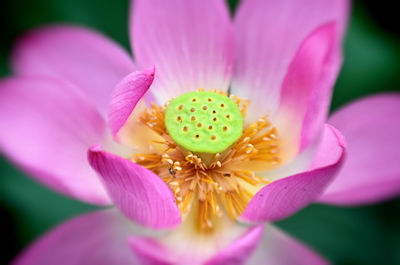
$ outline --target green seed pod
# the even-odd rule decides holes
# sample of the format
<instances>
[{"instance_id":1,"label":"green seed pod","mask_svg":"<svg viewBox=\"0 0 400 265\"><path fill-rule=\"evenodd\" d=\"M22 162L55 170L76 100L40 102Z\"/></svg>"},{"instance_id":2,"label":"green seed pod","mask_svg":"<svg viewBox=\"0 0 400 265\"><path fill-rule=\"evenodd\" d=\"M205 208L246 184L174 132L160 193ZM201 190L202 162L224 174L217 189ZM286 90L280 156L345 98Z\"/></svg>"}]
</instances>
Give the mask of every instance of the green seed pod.
<instances>
[{"instance_id":1,"label":"green seed pod","mask_svg":"<svg viewBox=\"0 0 400 265\"><path fill-rule=\"evenodd\" d=\"M227 96L212 92L198 91L183 94L170 102L167 107L165 113L165 122L166 128L171 138L180 146L192 152L213 154L222 152L228 148L239 139L242 134L243 128L243 118L237 105Z\"/></svg>"}]
</instances>

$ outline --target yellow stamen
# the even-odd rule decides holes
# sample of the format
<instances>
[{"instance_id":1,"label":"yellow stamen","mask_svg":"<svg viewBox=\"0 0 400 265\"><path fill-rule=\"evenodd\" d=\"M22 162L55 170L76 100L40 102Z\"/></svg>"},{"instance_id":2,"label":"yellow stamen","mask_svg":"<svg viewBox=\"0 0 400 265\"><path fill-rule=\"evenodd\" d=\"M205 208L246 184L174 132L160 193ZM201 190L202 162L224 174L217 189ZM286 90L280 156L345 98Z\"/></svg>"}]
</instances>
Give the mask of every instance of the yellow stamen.
<instances>
[{"instance_id":1,"label":"yellow stamen","mask_svg":"<svg viewBox=\"0 0 400 265\"><path fill-rule=\"evenodd\" d=\"M183 152L169 136L164 123L165 106L158 106L153 104L143 112L140 118L142 122L162 137L164 141L153 141L166 147L162 153L140 154L133 155L132 160L157 174L170 188L174 194L179 208L183 214L192 208L197 211L197 220L196 225L199 231L204 233L211 232L213 228L213 222L223 214L221 204L227 215L233 220L243 213L247 205L257 190L270 182L267 180L256 176L255 172L246 169L248 163L259 162L271 168L277 165L280 161L279 143L277 131L264 116L254 123L244 128L243 133L239 140L226 151L212 155L207 163L193 153ZM231 94L231 99L237 104L244 119L249 102ZM226 96L227 92L213 91ZM195 207L191 207L192 203L196 203Z\"/></svg>"}]
</instances>

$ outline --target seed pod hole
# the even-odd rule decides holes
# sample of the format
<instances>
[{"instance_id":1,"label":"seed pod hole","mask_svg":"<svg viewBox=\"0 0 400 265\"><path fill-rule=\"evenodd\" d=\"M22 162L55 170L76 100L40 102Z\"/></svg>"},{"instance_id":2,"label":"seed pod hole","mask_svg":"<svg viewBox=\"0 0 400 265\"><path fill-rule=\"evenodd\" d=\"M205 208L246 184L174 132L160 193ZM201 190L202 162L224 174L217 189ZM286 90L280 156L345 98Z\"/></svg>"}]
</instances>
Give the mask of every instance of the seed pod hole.
<instances>
[{"instance_id":1,"label":"seed pod hole","mask_svg":"<svg viewBox=\"0 0 400 265\"><path fill-rule=\"evenodd\" d=\"M191 108L190 110L191 112L195 112L195 108Z\"/></svg>"},{"instance_id":2,"label":"seed pod hole","mask_svg":"<svg viewBox=\"0 0 400 265\"><path fill-rule=\"evenodd\" d=\"M211 140L216 140L216 136L214 135L212 135L211 138Z\"/></svg>"},{"instance_id":3,"label":"seed pod hole","mask_svg":"<svg viewBox=\"0 0 400 265\"><path fill-rule=\"evenodd\" d=\"M192 121L195 121L196 119L195 115L194 117L193 115L191 118Z\"/></svg>"},{"instance_id":4,"label":"seed pod hole","mask_svg":"<svg viewBox=\"0 0 400 265\"><path fill-rule=\"evenodd\" d=\"M187 132L188 131L188 127L186 126L184 126L183 129L184 132Z\"/></svg>"}]
</instances>

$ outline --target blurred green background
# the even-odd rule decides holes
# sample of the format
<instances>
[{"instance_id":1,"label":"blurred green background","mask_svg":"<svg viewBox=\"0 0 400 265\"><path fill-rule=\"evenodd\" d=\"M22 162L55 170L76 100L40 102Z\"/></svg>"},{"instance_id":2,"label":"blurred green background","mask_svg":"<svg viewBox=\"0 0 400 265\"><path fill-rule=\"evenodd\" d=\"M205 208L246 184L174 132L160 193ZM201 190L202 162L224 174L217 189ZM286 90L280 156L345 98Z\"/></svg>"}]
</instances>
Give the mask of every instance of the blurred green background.
<instances>
[{"instance_id":1,"label":"blurred green background","mask_svg":"<svg viewBox=\"0 0 400 265\"><path fill-rule=\"evenodd\" d=\"M346 208L321 205L312 205L294 216L277 224L287 232L308 244L336 264L400 264L400 199L375 205ZM365 95L388 91L400 91L400 30L396 5L396 1L371 1L354 1L348 34L345 45L345 61L333 97L332 110ZM22 173L4 158L0 156L0 216L2 223L1 249L0 264L6 264L23 248L35 238L50 228L66 219L94 209L93 207L62 196L41 186ZM8 63L8 56L15 40L22 33L37 26L57 22L69 22L98 29L118 42L128 49L127 20L128 0L111 1L107 0L27 0L11 1L7 0L0 3L0 76L4 77L10 74ZM233 10L236 6L238 1L228 1Z\"/></svg>"}]
</instances>

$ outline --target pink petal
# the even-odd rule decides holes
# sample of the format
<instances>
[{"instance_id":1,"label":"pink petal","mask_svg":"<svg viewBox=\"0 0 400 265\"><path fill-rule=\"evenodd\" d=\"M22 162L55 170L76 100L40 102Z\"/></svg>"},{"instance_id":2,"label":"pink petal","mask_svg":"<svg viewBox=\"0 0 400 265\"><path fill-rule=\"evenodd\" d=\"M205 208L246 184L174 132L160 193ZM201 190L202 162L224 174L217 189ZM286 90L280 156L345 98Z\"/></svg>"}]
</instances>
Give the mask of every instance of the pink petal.
<instances>
[{"instance_id":1,"label":"pink petal","mask_svg":"<svg viewBox=\"0 0 400 265\"><path fill-rule=\"evenodd\" d=\"M326 124L322 137L322 141L310 167L307 171L277 180L267 185L256 194L249 203L240 219L252 222L273 221L279 220L285 218L306 206L316 198L319 197L335 175L343 161L345 150L344 141L340 133L330 126Z\"/></svg>"},{"instance_id":2,"label":"pink petal","mask_svg":"<svg viewBox=\"0 0 400 265\"><path fill-rule=\"evenodd\" d=\"M260 244L255 252L251 257L246 264L251 265L267 264L270 265L319 265L330 264L316 253L303 244L299 242L272 225L267 225L262 239Z\"/></svg>"},{"instance_id":3,"label":"pink petal","mask_svg":"<svg viewBox=\"0 0 400 265\"><path fill-rule=\"evenodd\" d=\"M342 205L362 204L376 202L400 195L400 137L400 126L398 115L400 112L400 94L383 94L365 98L355 102L341 109L332 116L329 121L343 132L348 144L348 157L338 176L328 188L320 199L323 202Z\"/></svg>"},{"instance_id":4,"label":"pink petal","mask_svg":"<svg viewBox=\"0 0 400 265\"><path fill-rule=\"evenodd\" d=\"M181 220L180 212L176 205L175 199L173 194L166 184L156 175L150 171L128 160L106 152L101 151L99 145L89 149L88 158L91 165L100 175L115 205L128 217L134 221L152 228L158 229L165 228L171 228L180 224Z\"/></svg>"},{"instance_id":5,"label":"pink petal","mask_svg":"<svg viewBox=\"0 0 400 265\"><path fill-rule=\"evenodd\" d=\"M109 203L109 198L96 174L90 167L87 161L86 154L89 147L94 143L103 141L106 134L105 122L93 106L87 101L85 96L75 86L56 80L40 78L10 78L0 82L0 118L2 125L0 132L0 147L6 155L44 184L60 192L88 202L102 204Z\"/></svg>"},{"instance_id":6,"label":"pink petal","mask_svg":"<svg viewBox=\"0 0 400 265\"><path fill-rule=\"evenodd\" d=\"M276 120L284 144L291 145L283 149L291 149L291 152L296 152L302 150L310 144L323 128L323 124L326 122L333 86L336 79L341 61L340 51L337 47L337 36L336 24L332 23L328 23L318 28L305 39L290 66L282 85L281 96L281 101ZM299 148L293 148L294 145Z\"/></svg>"},{"instance_id":7,"label":"pink petal","mask_svg":"<svg viewBox=\"0 0 400 265\"><path fill-rule=\"evenodd\" d=\"M73 26L61 25L42 28L34 31L24 36L19 42L15 50L13 58L13 66L17 74L28 75L39 75L57 77L73 83L79 87L95 104L104 115L106 113L113 87L125 76L129 73L136 70L129 55L117 44L99 33L88 29Z\"/></svg>"},{"instance_id":8,"label":"pink petal","mask_svg":"<svg viewBox=\"0 0 400 265\"><path fill-rule=\"evenodd\" d=\"M251 229L245 234L228 246L221 251L211 259L204 264L209 265L225 265L223 264L237 265L244 264L245 262L257 247L261 239L264 230L264 226L258 226Z\"/></svg>"},{"instance_id":9,"label":"pink petal","mask_svg":"<svg viewBox=\"0 0 400 265\"><path fill-rule=\"evenodd\" d=\"M317 28L329 22L336 22L340 38L342 37L347 18L349 1L345 0L322 1L318 0L244 0L239 7L235 20L237 62L235 66L234 79L232 86L232 93L251 99L252 103L248 111L248 116L256 118L264 114L272 114L278 109L281 85L290 63L293 59L303 40Z\"/></svg>"},{"instance_id":10,"label":"pink petal","mask_svg":"<svg viewBox=\"0 0 400 265\"><path fill-rule=\"evenodd\" d=\"M109 124L114 137L126 122L133 111L136 105L143 96L147 91L152 83L154 78L154 68L142 71L138 71L130 74L117 84L112 95L108 114L109 118Z\"/></svg>"},{"instance_id":11,"label":"pink petal","mask_svg":"<svg viewBox=\"0 0 400 265\"><path fill-rule=\"evenodd\" d=\"M173 97L189 91L193 91L199 88L227 90L229 85L233 60L233 33L228 10L223 1L217 0L190 1L184 0L135 0L132 5L131 16L130 35L136 60L140 67L149 67L155 65L157 69L157 74L151 91L159 102L165 102Z\"/></svg>"},{"instance_id":12,"label":"pink petal","mask_svg":"<svg viewBox=\"0 0 400 265\"><path fill-rule=\"evenodd\" d=\"M195 242L178 242L181 244L186 244L186 252L180 252L169 245L170 244L175 244L171 241L165 241L164 244L159 240L153 238L143 237L130 237L130 245L133 251L141 262L144 264L166 264L183 265L188 264L197 265L204 264L208 265L227 264L233 265L238 264L242 264L250 255L255 249L260 241L264 229L263 225L246 230L242 235L231 242L226 246L221 248L217 243L218 240L214 238L212 243L202 243L205 244L202 248L195 248ZM207 248L213 248L214 256L207 260L207 254L202 254ZM216 246L211 246L208 244L213 244Z\"/></svg>"},{"instance_id":13,"label":"pink petal","mask_svg":"<svg viewBox=\"0 0 400 265\"><path fill-rule=\"evenodd\" d=\"M26 249L13 263L15 265L43 265L47 264L68 265L107 265L111 264L116 265L140 264L135 258L129 247L127 240L128 236L134 233L138 233L139 228L134 226L116 211L112 209L99 211L77 217L62 224L40 238Z\"/></svg>"}]
</instances>

